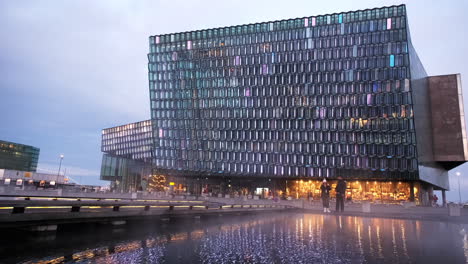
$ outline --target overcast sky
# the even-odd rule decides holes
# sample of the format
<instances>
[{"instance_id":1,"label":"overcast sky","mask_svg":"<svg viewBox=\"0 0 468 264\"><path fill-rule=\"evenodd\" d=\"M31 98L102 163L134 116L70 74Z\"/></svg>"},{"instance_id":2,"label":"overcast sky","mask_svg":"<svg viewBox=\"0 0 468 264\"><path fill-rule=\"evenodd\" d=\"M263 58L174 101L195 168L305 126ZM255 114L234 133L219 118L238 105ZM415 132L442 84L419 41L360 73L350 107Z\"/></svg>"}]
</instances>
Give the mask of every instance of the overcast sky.
<instances>
[{"instance_id":1,"label":"overcast sky","mask_svg":"<svg viewBox=\"0 0 468 264\"><path fill-rule=\"evenodd\" d=\"M466 0L443 1L437 0L385 1L368 0L318 1L307 0L301 1L255 1L251 0L223 1L176 0L122 1L115 0L101 1L30 1L2 0L0 7L0 139L36 146L41 149L39 164L39 171L56 173L58 169L59 155L64 154L63 166L71 177L86 184L106 184L99 180L101 158L100 145L101 129L127 123L149 119L149 103L147 71L148 36L152 35L283 19L347 11L407 3L409 22L413 43L429 75L461 73L465 97L465 104L468 109L468 59L466 19L468 4ZM463 200L468 200L468 164L457 168L462 174L461 180ZM452 190L447 196L452 200L458 200L458 182L451 177Z\"/></svg>"}]
</instances>

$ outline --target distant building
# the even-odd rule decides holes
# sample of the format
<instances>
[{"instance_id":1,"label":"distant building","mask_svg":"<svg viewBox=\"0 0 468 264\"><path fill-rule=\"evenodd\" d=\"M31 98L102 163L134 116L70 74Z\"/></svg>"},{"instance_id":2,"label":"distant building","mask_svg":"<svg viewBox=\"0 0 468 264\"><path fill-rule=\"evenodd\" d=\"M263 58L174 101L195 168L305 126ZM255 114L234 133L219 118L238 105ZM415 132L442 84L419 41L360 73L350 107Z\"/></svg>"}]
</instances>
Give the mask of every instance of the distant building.
<instances>
[{"instance_id":1,"label":"distant building","mask_svg":"<svg viewBox=\"0 0 468 264\"><path fill-rule=\"evenodd\" d=\"M340 175L348 181L348 198L356 200L379 200L391 202L411 199L426 205L433 190L447 190L449 186L447 171L465 162L468 158L460 75L434 76L428 77L411 42L405 5L395 6L269 22L153 36L149 38L150 53L148 57L151 121L152 133L152 144L149 129L143 137L145 156L132 156L138 137L123 128L114 144L122 145L106 148L108 131L103 131L103 151L111 155L118 165L117 157L151 163L157 174L166 176L174 191L194 193L280 195L299 197L319 196L320 179L326 178L333 181ZM142 176L126 176L127 183L131 178L138 183ZM112 166L102 166L112 171Z\"/></svg>"},{"instance_id":2,"label":"distant building","mask_svg":"<svg viewBox=\"0 0 468 264\"><path fill-rule=\"evenodd\" d=\"M0 169L18 170L23 171L35 172L37 168L38 161L40 149L35 147L16 143L5 141L0 140Z\"/></svg>"},{"instance_id":3,"label":"distant building","mask_svg":"<svg viewBox=\"0 0 468 264\"><path fill-rule=\"evenodd\" d=\"M56 188L58 185L62 188L67 185L69 185L69 179L63 175L52 174L48 173L40 173L28 171L13 170L5 169L0 169L0 189L10 186L20 187L25 188L25 187L32 188Z\"/></svg>"},{"instance_id":4,"label":"distant building","mask_svg":"<svg viewBox=\"0 0 468 264\"><path fill-rule=\"evenodd\" d=\"M142 186L142 180L147 179L151 173L152 150L153 146L152 135L151 120L150 120L104 129L102 132L102 145L101 150L104 152L101 169L101 180L107 180L112 182L111 187L116 190L136 190Z\"/></svg>"}]
</instances>

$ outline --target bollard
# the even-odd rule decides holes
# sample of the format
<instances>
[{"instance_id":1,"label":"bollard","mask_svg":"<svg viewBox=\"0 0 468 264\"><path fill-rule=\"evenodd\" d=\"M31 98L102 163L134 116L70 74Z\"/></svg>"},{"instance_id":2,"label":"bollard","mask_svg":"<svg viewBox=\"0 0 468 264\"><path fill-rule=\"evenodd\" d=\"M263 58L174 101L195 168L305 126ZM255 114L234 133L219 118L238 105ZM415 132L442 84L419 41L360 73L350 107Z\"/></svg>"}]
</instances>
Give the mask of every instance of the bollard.
<instances>
[{"instance_id":1,"label":"bollard","mask_svg":"<svg viewBox=\"0 0 468 264\"><path fill-rule=\"evenodd\" d=\"M416 206L415 202L402 202L402 206L406 209L410 209L408 208L414 207Z\"/></svg>"},{"instance_id":2,"label":"bollard","mask_svg":"<svg viewBox=\"0 0 468 264\"><path fill-rule=\"evenodd\" d=\"M448 210L449 216L460 216L461 214L460 206L456 204L454 204L452 203L448 205Z\"/></svg>"},{"instance_id":3,"label":"bollard","mask_svg":"<svg viewBox=\"0 0 468 264\"><path fill-rule=\"evenodd\" d=\"M371 207L370 202L366 201L365 200L362 204L362 212L365 213L370 213L371 211Z\"/></svg>"}]
</instances>

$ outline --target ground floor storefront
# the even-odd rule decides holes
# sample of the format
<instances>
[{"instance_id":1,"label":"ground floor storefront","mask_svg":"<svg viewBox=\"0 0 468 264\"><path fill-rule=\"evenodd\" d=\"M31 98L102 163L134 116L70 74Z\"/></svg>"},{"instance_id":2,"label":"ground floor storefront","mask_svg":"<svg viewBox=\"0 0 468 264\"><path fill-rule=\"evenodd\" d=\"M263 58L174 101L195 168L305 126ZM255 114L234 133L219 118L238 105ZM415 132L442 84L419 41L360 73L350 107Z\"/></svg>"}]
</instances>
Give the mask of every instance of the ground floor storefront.
<instances>
[{"instance_id":1,"label":"ground floor storefront","mask_svg":"<svg viewBox=\"0 0 468 264\"><path fill-rule=\"evenodd\" d=\"M323 179L290 179L241 177L227 177L211 176L201 177L152 175L149 179L144 189L148 191L164 191L171 194L186 195L225 197L256 196L260 199L297 199L320 200L321 195L320 188ZM346 197L346 201L367 201L378 203L391 204L411 201L421 205L429 205L433 203L435 186L429 184L421 181L389 180L370 180L348 179L346 181L347 186ZM332 190L330 194L332 199L335 197L335 188L337 183L337 179L328 179L328 182L331 186ZM440 197L441 201L446 197Z\"/></svg>"}]
</instances>

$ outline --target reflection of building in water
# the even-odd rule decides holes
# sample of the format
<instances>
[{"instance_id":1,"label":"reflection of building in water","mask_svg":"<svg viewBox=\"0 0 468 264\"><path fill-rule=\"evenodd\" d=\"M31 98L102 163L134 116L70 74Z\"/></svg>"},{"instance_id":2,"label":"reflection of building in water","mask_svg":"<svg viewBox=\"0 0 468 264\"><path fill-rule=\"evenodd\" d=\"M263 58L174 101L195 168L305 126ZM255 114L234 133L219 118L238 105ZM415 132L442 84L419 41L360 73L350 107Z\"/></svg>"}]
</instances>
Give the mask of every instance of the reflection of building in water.
<instances>
[{"instance_id":1,"label":"reflection of building in water","mask_svg":"<svg viewBox=\"0 0 468 264\"><path fill-rule=\"evenodd\" d=\"M241 219L234 224L227 222L220 224L191 227L183 231L173 233L163 230L164 234L135 240L110 242L110 245L88 249L68 255L33 263L91 262L96 263L157 263L164 262L195 263L199 260L204 263L374 263L464 263L468 258L468 246L467 235L459 225L445 223L341 216L288 214L281 216L249 219L245 221Z\"/></svg>"},{"instance_id":2,"label":"reflection of building in water","mask_svg":"<svg viewBox=\"0 0 468 264\"><path fill-rule=\"evenodd\" d=\"M141 241L132 241L134 242L130 242L123 244L116 245L114 248L114 252L118 253L121 252L133 250L137 249L142 247Z\"/></svg>"},{"instance_id":3,"label":"reflection of building in water","mask_svg":"<svg viewBox=\"0 0 468 264\"><path fill-rule=\"evenodd\" d=\"M269 224L251 225L255 222L232 226L226 226L214 233L208 232L205 237L201 240L202 244L200 254L209 263L215 263L223 261L236 261L270 263L298 263L302 261L307 263L320 262L333 263L338 261L365 262L377 262L390 255L399 263L412 261L408 256L406 242L406 233L409 232L414 236L417 229L411 226L401 225L399 220L370 219L355 217L339 217L307 216L289 220L285 218L276 219ZM392 235L392 239L384 239L387 235ZM273 256L267 252L276 252ZM353 241L357 241L357 243L348 242Z\"/></svg>"}]
</instances>

